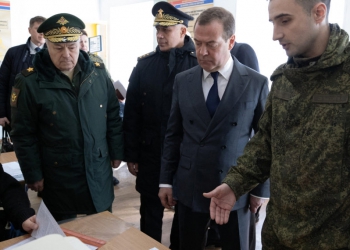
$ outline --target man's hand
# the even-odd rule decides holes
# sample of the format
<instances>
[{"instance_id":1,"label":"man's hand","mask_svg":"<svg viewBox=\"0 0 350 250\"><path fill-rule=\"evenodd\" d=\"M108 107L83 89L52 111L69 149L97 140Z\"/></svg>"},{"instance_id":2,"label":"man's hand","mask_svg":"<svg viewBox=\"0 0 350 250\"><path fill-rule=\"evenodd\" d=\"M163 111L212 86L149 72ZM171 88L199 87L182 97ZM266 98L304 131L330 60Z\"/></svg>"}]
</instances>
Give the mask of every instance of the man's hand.
<instances>
[{"instance_id":1,"label":"man's hand","mask_svg":"<svg viewBox=\"0 0 350 250\"><path fill-rule=\"evenodd\" d=\"M111 163L112 168L118 168L120 165L122 161L120 160L112 160Z\"/></svg>"},{"instance_id":2,"label":"man's hand","mask_svg":"<svg viewBox=\"0 0 350 250\"><path fill-rule=\"evenodd\" d=\"M251 196L250 194L250 210L252 213L256 213L259 207L263 205L264 201L265 200L254 196Z\"/></svg>"},{"instance_id":3,"label":"man's hand","mask_svg":"<svg viewBox=\"0 0 350 250\"><path fill-rule=\"evenodd\" d=\"M27 184L28 188L29 188L34 191L39 192L37 191L42 191L44 188L44 179L41 180L36 182L32 184Z\"/></svg>"},{"instance_id":4,"label":"man's hand","mask_svg":"<svg viewBox=\"0 0 350 250\"><path fill-rule=\"evenodd\" d=\"M34 215L32 216L22 223L22 228L29 233L30 233L34 230L38 228L38 224L36 222L36 215Z\"/></svg>"},{"instance_id":5,"label":"man's hand","mask_svg":"<svg viewBox=\"0 0 350 250\"><path fill-rule=\"evenodd\" d=\"M211 219L215 220L217 224L221 225L227 223L229 218L230 213L233 207L236 202L236 197L234 193L230 187L226 184L224 183L219 186L212 191L208 193L203 193L204 197L209 198L211 198L210 207L210 213Z\"/></svg>"},{"instance_id":6,"label":"man's hand","mask_svg":"<svg viewBox=\"0 0 350 250\"><path fill-rule=\"evenodd\" d=\"M168 187L161 187L158 195L161 201L162 205L166 208L170 209L171 207L176 205L176 201L173 199L172 192L172 188Z\"/></svg>"},{"instance_id":7,"label":"man's hand","mask_svg":"<svg viewBox=\"0 0 350 250\"><path fill-rule=\"evenodd\" d=\"M138 168L138 163L128 162L127 163L127 164L129 171L132 175L137 176Z\"/></svg>"},{"instance_id":8,"label":"man's hand","mask_svg":"<svg viewBox=\"0 0 350 250\"><path fill-rule=\"evenodd\" d=\"M0 118L0 125L4 127L5 127L6 124L10 124L9 119L8 121L7 117L2 117L4 118Z\"/></svg>"}]
</instances>

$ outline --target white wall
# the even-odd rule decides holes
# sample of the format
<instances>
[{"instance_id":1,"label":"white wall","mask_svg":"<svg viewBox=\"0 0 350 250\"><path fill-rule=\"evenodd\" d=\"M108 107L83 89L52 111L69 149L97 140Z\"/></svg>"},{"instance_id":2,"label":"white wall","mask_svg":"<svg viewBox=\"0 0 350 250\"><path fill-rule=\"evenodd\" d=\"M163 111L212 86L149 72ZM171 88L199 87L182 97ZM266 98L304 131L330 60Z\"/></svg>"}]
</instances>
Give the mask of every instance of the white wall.
<instances>
[{"instance_id":1,"label":"white wall","mask_svg":"<svg viewBox=\"0 0 350 250\"><path fill-rule=\"evenodd\" d=\"M137 57L154 50L157 45L155 31L153 24L153 17L151 10L154 3L161 1L162 0L100 0L100 15L101 19L108 22L109 26L108 30L109 34L109 53L110 53L108 65L109 65L109 70L114 80L119 79L126 87L128 84L128 80L133 68L137 62ZM217 6L221 6L235 13L236 4L236 0L215 0L214 3Z\"/></svg>"},{"instance_id":2,"label":"white wall","mask_svg":"<svg viewBox=\"0 0 350 250\"><path fill-rule=\"evenodd\" d=\"M29 35L28 31L29 23L30 18L39 15L46 17L49 17L55 14L62 13L69 13L77 16L85 22L95 22L99 20L100 11L99 0L62 0L58 1L48 0L37 0L33 1L23 0L10 0L11 8L11 28L12 46L25 43Z\"/></svg>"},{"instance_id":3,"label":"white wall","mask_svg":"<svg viewBox=\"0 0 350 250\"><path fill-rule=\"evenodd\" d=\"M269 78L275 69L281 64L287 62L287 57L285 52L277 41L272 40L273 25L269 22L268 11L268 7L269 1L257 0L237 0L237 11L235 16L236 22L236 38L237 42L242 42L250 44L256 52L258 59L261 73ZM343 28L344 12L344 8L345 2L350 2L349 0L335 0L337 1L332 1L330 10L329 21L332 23L337 23Z\"/></svg>"},{"instance_id":4,"label":"white wall","mask_svg":"<svg viewBox=\"0 0 350 250\"><path fill-rule=\"evenodd\" d=\"M109 72L111 73L112 79L119 80L126 88L132 70L137 62L137 57L141 56L154 50L154 32L155 28L153 26L154 17L151 13L151 10L154 4L153 0L149 0L145 2L131 4L116 6L110 8L109 42L110 46L109 51L110 55L109 66Z\"/></svg>"},{"instance_id":5,"label":"white wall","mask_svg":"<svg viewBox=\"0 0 350 250\"><path fill-rule=\"evenodd\" d=\"M344 24L344 28L350 35L350 1L348 0L346 2L345 0L344 16L343 22Z\"/></svg>"},{"instance_id":6,"label":"white wall","mask_svg":"<svg viewBox=\"0 0 350 250\"><path fill-rule=\"evenodd\" d=\"M108 45L105 49L109 55L108 63L113 77L118 79L118 72L122 71L125 76L121 77L125 85L127 85L126 75L131 71L130 66L120 65L123 61L125 57L129 57L136 62L136 57L148 52L154 49L156 45L155 33L152 25L151 6L144 7L140 10L136 3L157 2L161 0L62 0L58 2L51 0L36 0L35 2L24 0L11 0L11 12L12 46L24 43L29 35L27 30L29 25L29 19L34 16L41 15L46 17L63 12L67 12L75 15L82 19L84 22L91 23L104 21L109 24L107 29L108 35ZM236 19L237 33L237 41L251 44L257 53L260 64L261 71L265 76L270 76L274 68L286 60L285 52L279 47L277 42L272 42L272 26L268 21L268 14L267 9L268 1L264 0L215 0L213 5L223 7L232 12ZM331 3L331 7L330 22L337 22L346 30L350 33L350 0L338 0ZM111 9L119 8L125 12L122 19L111 18ZM120 39L134 41L139 41L137 46L131 44L119 46L115 39ZM149 19L145 20L135 14L136 11L143 11L145 15ZM147 31L137 35L139 31L138 27L143 27L141 31ZM150 38L154 42L151 46L149 42ZM124 8L130 6L130 10ZM137 22L130 22L133 20Z\"/></svg>"}]
</instances>

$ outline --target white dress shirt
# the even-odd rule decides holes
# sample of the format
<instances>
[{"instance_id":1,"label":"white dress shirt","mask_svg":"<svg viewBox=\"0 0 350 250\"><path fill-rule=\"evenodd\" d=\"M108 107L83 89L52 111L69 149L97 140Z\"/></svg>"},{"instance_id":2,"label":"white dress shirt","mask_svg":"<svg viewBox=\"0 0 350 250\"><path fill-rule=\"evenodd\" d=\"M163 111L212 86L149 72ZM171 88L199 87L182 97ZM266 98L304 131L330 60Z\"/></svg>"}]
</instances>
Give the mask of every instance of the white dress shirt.
<instances>
[{"instance_id":1,"label":"white dress shirt","mask_svg":"<svg viewBox=\"0 0 350 250\"><path fill-rule=\"evenodd\" d=\"M39 46L35 45L31 40L30 43L30 54L36 54L37 52L36 53L35 48L40 47L40 49L43 49L44 45L43 43L41 46Z\"/></svg>"},{"instance_id":2,"label":"white dress shirt","mask_svg":"<svg viewBox=\"0 0 350 250\"><path fill-rule=\"evenodd\" d=\"M234 64L232 57L229 57L229 59L226 63L224 67L217 72L219 72L218 79L218 92L220 100L221 100L225 91L232 72ZM203 69L203 74L202 83L203 93L206 101L209 92L211 88L214 83L214 80L210 74L210 72L208 72Z\"/></svg>"}]
</instances>

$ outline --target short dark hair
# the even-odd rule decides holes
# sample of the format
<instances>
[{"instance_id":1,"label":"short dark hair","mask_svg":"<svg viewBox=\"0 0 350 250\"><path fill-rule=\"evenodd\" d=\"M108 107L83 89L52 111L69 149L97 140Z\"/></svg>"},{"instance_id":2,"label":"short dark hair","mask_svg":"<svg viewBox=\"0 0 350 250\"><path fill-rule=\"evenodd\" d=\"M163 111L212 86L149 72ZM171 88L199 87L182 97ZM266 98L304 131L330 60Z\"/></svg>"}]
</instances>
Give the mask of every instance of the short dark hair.
<instances>
[{"instance_id":1,"label":"short dark hair","mask_svg":"<svg viewBox=\"0 0 350 250\"><path fill-rule=\"evenodd\" d=\"M316 4L321 2L325 4L327 8L327 20L328 18L330 8L330 4L331 0L294 0L301 6L302 6L305 11L309 14L310 14L312 9Z\"/></svg>"},{"instance_id":2,"label":"short dark hair","mask_svg":"<svg viewBox=\"0 0 350 250\"><path fill-rule=\"evenodd\" d=\"M80 35L84 35L88 37L88 36L87 32L83 29L81 30L82 34Z\"/></svg>"},{"instance_id":3,"label":"short dark hair","mask_svg":"<svg viewBox=\"0 0 350 250\"><path fill-rule=\"evenodd\" d=\"M36 16L32 18L31 18L29 23L29 27L32 27L36 21L38 23L43 23L46 19L45 17L41 16Z\"/></svg>"},{"instance_id":4,"label":"short dark hair","mask_svg":"<svg viewBox=\"0 0 350 250\"><path fill-rule=\"evenodd\" d=\"M232 13L221 7L212 7L202 12L197 18L194 25L194 29L197 24L202 25L206 25L210 23L215 20L223 24L223 32L222 36L224 40L226 40L230 38L235 32L235 20L232 14Z\"/></svg>"}]
</instances>

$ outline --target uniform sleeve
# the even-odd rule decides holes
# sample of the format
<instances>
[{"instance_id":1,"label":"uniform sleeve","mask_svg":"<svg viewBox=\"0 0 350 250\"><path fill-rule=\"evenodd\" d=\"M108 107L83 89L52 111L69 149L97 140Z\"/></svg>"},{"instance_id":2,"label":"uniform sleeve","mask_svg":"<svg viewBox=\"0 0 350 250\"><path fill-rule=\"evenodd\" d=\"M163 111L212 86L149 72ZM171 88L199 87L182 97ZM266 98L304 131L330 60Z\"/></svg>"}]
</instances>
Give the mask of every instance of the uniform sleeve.
<instances>
[{"instance_id":1,"label":"uniform sleeve","mask_svg":"<svg viewBox=\"0 0 350 250\"><path fill-rule=\"evenodd\" d=\"M6 117L7 116L6 111L6 103L8 100L8 96L10 85L11 71L12 73L11 65L12 57L13 57L11 48L7 52L1 65L0 72L0 118ZM10 116L6 118L10 119Z\"/></svg>"},{"instance_id":2,"label":"uniform sleeve","mask_svg":"<svg viewBox=\"0 0 350 250\"><path fill-rule=\"evenodd\" d=\"M269 91L268 86L268 80L266 77L262 88L257 106L254 113L253 124L253 129L255 134L257 133L259 128L258 127L259 121L263 113L268 95ZM254 196L259 197L269 198L270 196L270 181L269 179L262 183L261 183L253 189L252 189L250 193Z\"/></svg>"},{"instance_id":3,"label":"uniform sleeve","mask_svg":"<svg viewBox=\"0 0 350 250\"><path fill-rule=\"evenodd\" d=\"M33 183L42 179L43 177L41 166L41 159L39 151L38 138L38 109L41 108L37 106L32 98L33 96L27 87L28 82L27 78L20 74L16 77L15 86L12 91L11 98L11 111L12 115L11 124L12 125L11 136L18 161L25 179L26 183Z\"/></svg>"},{"instance_id":4,"label":"uniform sleeve","mask_svg":"<svg viewBox=\"0 0 350 250\"><path fill-rule=\"evenodd\" d=\"M119 110L120 108L118 100L116 96L114 87L112 82L106 72L106 78L108 82L107 84L108 88L108 97L107 120L107 138L109 150L110 155L112 160L121 160L124 158L123 153L124 152L123 147L123 136L122 121L119 115Z\"/></svg>"},{"instance_id":5,"label":"uniform sleeve","mask_svg":"<svg viewBox=\"0 0 350 250\"><path fill-rule=\"evenodd\" d=\"M22 228L22 223L30 217L35 214L34 209L30 208L30 203L27 194L24 190L20 183L11 176L4 172L2 167L0 163L0 199L3 205L4 210L10 221L14 224L15 228L20 229Z\"/></svg>"},{"instance_id":6,"label":"uniform sleeve","mask_svg":"<svg viewBox=\"0 0 350 250\"><path fill-rule=\"evenodd\" d=\"M128 162L138 162L139 158L140 147L139 143L142 126L142 108L140 92L140 79L138 67L136 66L133 70L129 80L129 84L128 88L125 102L123 123L124 135L125 142L124 147L124 160Z\"/></svg>"},{"instance_id":7,"label":"uniform sleeve","mask_svg":"<svg viewBox=\"0 0 350 250\"><path fill-rule=\"evenodd\" d=\"M234 192L237 198L250 191L260 183L264 182L269 178L272 158L271 147L271 128L272 106L272 91L268 96L264 112L259 122L258 126L259 130L256 134L247 144L244 150L244 154L240 157L238 159L236 167L232 167L229 171L223 182L229 185ZM251 193L254 195L261 197L264 195L257 194Z\"/></svg>"},{"instance_id":8,"label":"uniform sleeve","mask_svg":"<svg viewBox=\"0 0 350 250\"><path fill-rule=\"evenodd\" d=\"M176 75L175 79L174 88L172 98L172 105L166 131L164 145L161 167L160 180L160 184L173 184L173 177L177 169L180 157L180 147L183 136L182 116L179 105L179 85L178 78Z\"/></svg>"}]
</instances>

